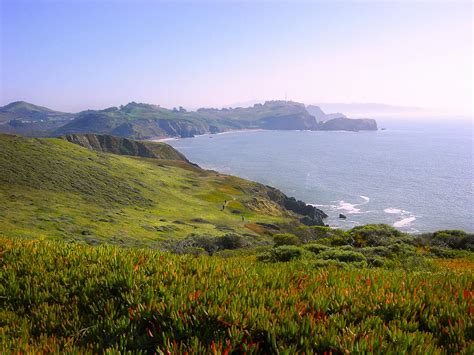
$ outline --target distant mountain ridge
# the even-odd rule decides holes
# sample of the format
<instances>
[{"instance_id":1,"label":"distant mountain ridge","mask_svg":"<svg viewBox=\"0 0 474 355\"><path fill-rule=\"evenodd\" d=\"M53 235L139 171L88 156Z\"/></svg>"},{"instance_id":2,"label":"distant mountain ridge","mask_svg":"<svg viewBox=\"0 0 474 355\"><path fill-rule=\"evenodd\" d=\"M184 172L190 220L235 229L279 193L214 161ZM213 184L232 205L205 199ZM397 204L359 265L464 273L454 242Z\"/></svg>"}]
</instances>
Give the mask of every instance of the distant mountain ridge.
<instances>
[{"instance_id":1,"label":"distant mountain ridge","mask_svg":"<svg viewBox=\"0 0 474 355\"><path fill-rule=\"evenodd\" d=\"M351 119L342 114L326 114L319 107L312 105L306 107L303 103L276 100L254 105L250 107L224 108L220 109L212 108L201 108L195 111L188 111L181 107L172 109L167 109L157 105L132 102L120 107L112 107L102 110L87 110L75 114L59 112L24 102L15 102L0 108L0 132L22 134L28 136L62 136L70 134L90 134L109 135L137 139L143 139L173 137L190 137L201 134L222 132L234 130L259 129L274 130L329 130L346 130L350 131L367 130L377 130L377 124L375 120L367 119ZM338 120L331 123L334 119Z\"/></svg>"}]
</instances>

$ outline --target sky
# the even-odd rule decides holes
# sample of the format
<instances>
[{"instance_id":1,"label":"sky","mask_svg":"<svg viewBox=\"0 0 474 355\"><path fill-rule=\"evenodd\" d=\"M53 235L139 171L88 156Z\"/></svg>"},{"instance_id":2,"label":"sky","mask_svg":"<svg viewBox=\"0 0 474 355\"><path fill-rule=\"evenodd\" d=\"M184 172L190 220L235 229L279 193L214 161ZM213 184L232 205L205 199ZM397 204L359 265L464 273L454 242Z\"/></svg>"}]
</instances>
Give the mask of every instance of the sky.
<instances>
[{"instance_id":1,"label":"sky","mask_svg":"<svg viewBox=\"0 0 474 355\"><path fill-rule=\"evenodd\" d=\"M448 110L459 113L472 114L473 104L473 6L471 2L361 1L334 2L328 1L190 1L62 0L0 0L0 105L22 100L59 110L74 112L89 108L97 109L120 105L132 101L158 104L165 107L220 107L253 100L288 99L307 103L328 102L372 102Z\"/></svg>"}]
</instances>

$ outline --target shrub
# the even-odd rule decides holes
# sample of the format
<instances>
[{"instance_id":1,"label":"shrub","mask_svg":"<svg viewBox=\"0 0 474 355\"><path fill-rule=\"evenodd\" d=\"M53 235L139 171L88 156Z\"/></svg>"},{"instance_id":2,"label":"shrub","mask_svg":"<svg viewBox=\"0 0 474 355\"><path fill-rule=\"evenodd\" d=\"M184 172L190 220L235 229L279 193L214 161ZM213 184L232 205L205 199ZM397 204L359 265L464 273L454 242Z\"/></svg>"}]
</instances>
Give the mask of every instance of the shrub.
<instances>
[{"instance_id":1,"label":"shrub","mask_svg":"<svg viewBox=\"0 0 474 355\"><path fill-rule=\"evenodd\" d=\"M380 267L384 266L385 262L384 259L376 256L370 256L372 257L367 257L367 261L368 265L372 266L373 267Z\"/></svg>"},{"instance_id":2,"label":"shrub","mask_svg":"<svg viewBox=\"0 0 474 355\"><path fill-rule=\"evenodd\" d=\"M242 236L234 234L229 234L219 237L197 235L191 235L186 239L171 243L166 249L178 254L187 254L189 250L192 250L194 254L199 248L211 255L220 250L237 249L247 246L246 242Z\"/></svg>"},{"instance_id":3,"label":"shrub","mask_svg":"<svg viewBox=\"0 0 474 355\"><path fill-rule=\"evenodd\" d=\"M403 269L407 271L429 271L431 272L436 270L436 268L431 260L428 259L424 257L418 255L414 255L414 256L407 257L400 261L400 264Z\"/></svg>"},{"instance_id":4,"label":"shrub","mask_svg":"<svg viewBox=\"0 0 474 355\"><path fill-rule=\"evenodd\" d=\"M354 251L343 250L335 249L332 249L319 253L317 257L321 259L326 259L338 260L338 261L351 263L352 262L361 262L366 260L366 258L362 253Z\"/></svg>"},{"instance_id":5,"label":"shrub","mask_svg":"<svg viewBox=\"0 0 474 355\"><path fill-rule=\"evenodd\" d=\"M191 246L183 248L183 250L182 254L186 254L198 256L201 255L208 255L208 254L204 248Z\"/></svg>"},{"instance_id":6,"label":"shrub","mask_svg":"<svg viewBox=\"0 0 474 355\"><path fill-rule=\"evenodd\" d=\"M319 243L319 240L328 238L328 239L337 237L344 238L345 236L345 231L344 231L340 229L334 229L329 227L323 226L310 226L312 227L307 227L308 232L308 236L304 238L306 242L314 241L318 241Z\"/></svg>"},{"instance_id":7,"label":"shrub","mask_svg":"<svg viewBox=\"0 0 474 355\"><path fill-rule=\"evenodd\" d=\"M332 246L339 246L348 245L350 242L350 238L349 240L347 236L337 235L334 236L325 238L317 239L318 243L327 245Z\"/></svg>"},{"instance_id":8,"label":"shrub","mask_svg":"<svg viewBox=\"0 0 474 355\"><path fill-rule=\"evenodd\" d=\"M395 255L398 256L411 256L415 254L416 254L416 250L414 246L404 243L397 242L389 245L388 244L387 248L390 254L388 255L391 256Z\"/></svg>"},{"instance_id":9,"label":"shrub","mask_svg":"<svg viewBox=\"0 0 474 355\"><path fill-rule=\"evenodd\" d=\"M286 262L297 259L301 258L304 254L305 250L299 247L290 245L283 245L285 246L280 246L272 249L258 256L256 260L267 262Z\"/></svg>"},{"instance_id":10,"label":"shrub","mask_svg":"<svg viewBox=\"0 0 474 355\"><path fill-rule=\"evenodd\" d=\"M463 231L457 230L442 230L434 233L431 240L432 245L448 247L454 249L463 249L467 250L474 251L474 234L469 234Z\"/></svg>"},{"instance_id":11,"label":"shrub","mask_svg":"<svg viewBox=\"0 0 474 355\"><path fill-rule=\"evenodd\" d=\"M319 254L321 252L329 249L330 247L326 245L316 243L312 243L304 246L304 249L309 251L315 254Z\"/></svg>"},{"instance_id":12,"label":"shrub","mask_svg":"<svg viewBox=\"0 0 474 355\"><path fill-rule=\"evenodd\" d=\"M220 249L237 249L242 248L246 246L246 244L244 240L240 235L234 234L228 234L223 236L215 238L215 243L219 250Z\"/></svg>"},{"instance_id":13,"label":"shrub","mask_svg":"<svg viewBox=\"0 0 474 355\"><path fill-rule=\"evenodd\" d=\"M455 258L456 256L456 252L453 250L448 248L435 246L433 246L429 248L430 254L436 257L445 258Z\"/></svg>"},{"instance_id":14,"label":"shrub","mask_svg":"<svg viewBox=\"0 0 474 355\"><path fill-rule=\"evenodd\" d=\"M284 245L299 245L300 243L300 239L296 236L293 234L287 233L283 233L285 234L275 234L273 237L274 242L276 247Z\"/></svg>"},{"instance_id":15,"label":"shrub","mask_svg":"<svg viewBox=\"0 0 474 355\"><path fill-rule=\"evenodd\" d=\"M379 246L375 247L366 247L358 249L360 252L367 256L385 257L389 257L393 254L392 253L387 247L383 246Z\"/></svg>"},{"instance_id":16,"label":"shrub","mask_svg":"<svg viewBox=\"0 0 474 355\"><path fill-rule=\"evenodd\" d=\"M404 234L392 227L385 224L367 224L367 225L355 227L348 231L347 233L351 240L351 244L356 247L375 246L386 245L394 241L394 239L404 236Z\"/></svg>"}]
</instances>

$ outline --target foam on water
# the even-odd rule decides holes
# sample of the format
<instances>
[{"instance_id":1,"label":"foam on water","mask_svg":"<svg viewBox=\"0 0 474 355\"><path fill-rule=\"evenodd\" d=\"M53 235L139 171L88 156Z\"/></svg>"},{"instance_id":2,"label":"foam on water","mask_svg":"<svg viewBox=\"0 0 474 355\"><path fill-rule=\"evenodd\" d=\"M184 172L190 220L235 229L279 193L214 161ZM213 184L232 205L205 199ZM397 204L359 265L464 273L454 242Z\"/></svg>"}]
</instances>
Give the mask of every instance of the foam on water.
<instances>
[{"instance_id":1,"label":"foam on water","mask_svg":"<svg viewBox=\"0 0 474 355\"><path fill-rule=\"evenodd\" d=\"M408 212L401 209L391 207L389 208L384 209L384 212L390 214L400 214Z\"/></svg>"},{"instance_id":2,"label":"foam on water","mask_svg":"<svg viewBox=\"0 0 474 355\"><path fill-rule=\"evenodd\" d=\"M360 209L355 206L360 206L357 204L353 204L343 201L339 201L339 204L337 208L335 209L346 211L346 213L351 214L353 214L360 213Z\"/></svg>"},{"instance_id":3,"label":"foam on water","mask_svg":"<svg viewBox=\"0 0 474 355\"><path fill-rule=\"evenodd\" d=\"M416 217L412 216L410 217L404 218L394 223L393 226L394 227L398 228L407 227L414 221L416 220Z\"/></svg>"}]
</instances>

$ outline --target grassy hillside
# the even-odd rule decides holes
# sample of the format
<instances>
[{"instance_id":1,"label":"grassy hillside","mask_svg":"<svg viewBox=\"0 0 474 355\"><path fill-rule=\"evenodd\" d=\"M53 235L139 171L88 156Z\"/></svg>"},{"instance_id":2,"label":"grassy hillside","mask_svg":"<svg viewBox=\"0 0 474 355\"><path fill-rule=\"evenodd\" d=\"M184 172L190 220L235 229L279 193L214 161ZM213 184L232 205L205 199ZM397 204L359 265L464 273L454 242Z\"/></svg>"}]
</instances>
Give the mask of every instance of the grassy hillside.
<instances>
[{"instance_id":1,"label":"grassy hillside","mask_svg":"<svg viewBox=\"0 0 474 355\"><path fill-rule=\"evenodd\" d=\"M172 353L339 353L410 353L427 354L450 353L473 354L474 347L472 259L458 264L433 261L434 271L340 268L333 266L320 268L311 261L270 264L257 261L252 256L231 258L180 256L142 249L127 249L110 246L93 247L70 243L0 237L0 348L3 353L85 352L120 351Z\"/></svg>"},{"instance_id":2,"label":"grassy hillside","mask_svg":"<svg viewBox=\"0 0 474 355\"><path fill-rule=\"evenodd\" d=\"M59 138L61 138L67 141L89 149L101 152L149 158L153 158L169 160L176 160L185 162L189 162L184 155L183 155L169 145L161 142L137 141L125 138L106 135L84 134L70 134Z\"/></svg>"},{"instance_id":3,"label":"grassy hillside","mask_svg":"<svg viewBox=\"0 0 474 355\"><path fill-rule=\"evenodd\" d=\"M166 241L196 236L216 237L234 233L244 238L247 243L260 243L265 227L256 223L298 223L297 217L271 200L268 195L269 188L259 184L237 178L203 170L182 160L172 160L123 156L93 151L61 139L28 139L18 136L0 135L0 234L20 236L41 236L69 240L84 240L90 243L110 242L125 245L139 245L160 246ZM166 146L169 151L174 149Z\"/></svg>"}]
</instances>

